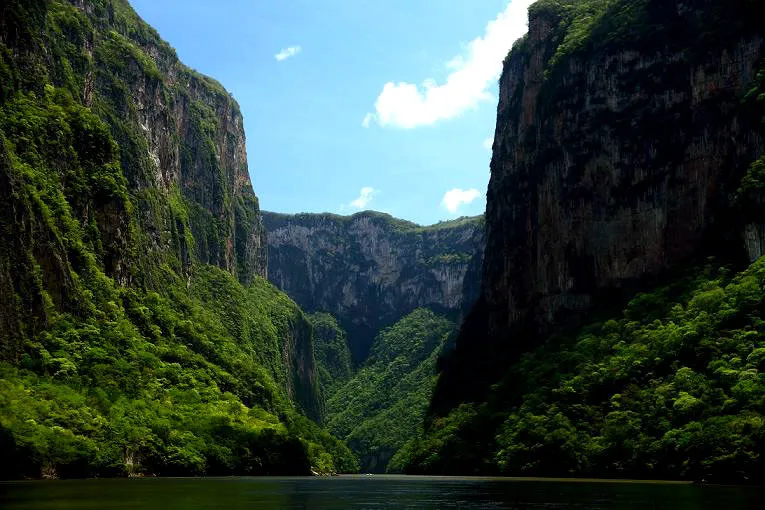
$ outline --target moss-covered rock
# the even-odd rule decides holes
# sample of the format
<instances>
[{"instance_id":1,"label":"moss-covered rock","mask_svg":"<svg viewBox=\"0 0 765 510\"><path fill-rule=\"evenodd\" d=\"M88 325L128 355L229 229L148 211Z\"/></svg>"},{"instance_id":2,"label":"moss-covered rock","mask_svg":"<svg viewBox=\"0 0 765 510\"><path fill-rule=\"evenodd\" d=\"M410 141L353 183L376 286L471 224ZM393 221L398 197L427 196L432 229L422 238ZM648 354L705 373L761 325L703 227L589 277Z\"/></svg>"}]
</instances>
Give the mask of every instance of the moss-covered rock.
<instances>
[{"instance_id":1,"label":"moss-covered rock","mask_svg":"<svg viewBox=\"0 0 765 510\"><path fill-rule=\"evenodd\" d=\"M122 0L10 0L0 10L0 340L0 439L5 459L2 476L61 477L155 474L302 474L354 470L355 460L347 448L302 415L321 420L321 404L314 361L312 327L295 303L264 280L266 253L258 204L248 176L241 112L232 97L217 83L181 65L172 49Z\"/></svg>"}]
</instances>

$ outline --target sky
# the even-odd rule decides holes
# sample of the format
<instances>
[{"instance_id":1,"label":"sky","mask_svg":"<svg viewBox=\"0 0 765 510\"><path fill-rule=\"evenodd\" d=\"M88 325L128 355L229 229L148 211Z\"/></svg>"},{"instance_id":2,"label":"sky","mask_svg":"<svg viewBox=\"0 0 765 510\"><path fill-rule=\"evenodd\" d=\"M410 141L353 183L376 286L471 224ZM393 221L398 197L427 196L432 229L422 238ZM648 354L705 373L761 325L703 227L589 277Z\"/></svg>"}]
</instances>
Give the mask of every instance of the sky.
<instances>
[{"instance_id":1,"label":"sky","mask_svg":"<svg viewBox=\"0 0 765 510\"><path fill-rule=\"evenodd\" d=\"M498 81L503 60L515 40L527 31L527 0L130 0L135 10L171 44L185 64L220 81L240 104L244 120L250 176L262 209L277 212L327 212L349 214L370 208L424 225L461 216L483 214L496 116Z\"/></svg>"}]
</instances>

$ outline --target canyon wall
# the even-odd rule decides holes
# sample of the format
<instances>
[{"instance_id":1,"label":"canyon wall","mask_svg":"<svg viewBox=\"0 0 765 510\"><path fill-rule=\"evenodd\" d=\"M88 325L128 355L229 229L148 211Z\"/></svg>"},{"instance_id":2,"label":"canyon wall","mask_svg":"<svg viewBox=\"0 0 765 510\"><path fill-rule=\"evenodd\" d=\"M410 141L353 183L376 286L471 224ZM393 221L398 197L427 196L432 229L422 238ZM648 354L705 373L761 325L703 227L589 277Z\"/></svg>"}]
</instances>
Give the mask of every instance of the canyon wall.
<instances>
[{"instance_id":1,"label":"canyon wall","mask_svg":"<svg viewBox=\"0 0 765 510\"><path fill-rule=\"evenodd\" d=\"M481 217L463 218L426 227L393 218L386 214L368 211L346 216L327 214L308 214L288 215L264 212L263 219L268 232L268 278L308 312L321 311L332 313L348 333L350 347L357 362L363 360L376 333L419 307L426 307L458 317L471 305L476 295L483 252L483 222Z\"/></svg>"}]
</instances>

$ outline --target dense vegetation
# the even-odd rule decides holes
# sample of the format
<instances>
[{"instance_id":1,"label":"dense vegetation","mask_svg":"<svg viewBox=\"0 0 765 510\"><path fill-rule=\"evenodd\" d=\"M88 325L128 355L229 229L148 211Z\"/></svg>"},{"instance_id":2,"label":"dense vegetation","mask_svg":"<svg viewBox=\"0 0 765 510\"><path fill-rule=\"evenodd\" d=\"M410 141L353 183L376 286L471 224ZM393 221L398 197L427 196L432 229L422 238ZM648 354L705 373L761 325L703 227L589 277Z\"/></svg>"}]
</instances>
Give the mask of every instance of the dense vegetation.
<instances>
[{"instance_id":1,"label":"dense vegetation","mask_svg":"<svg viewBox=\"0 0 765 510\"><path fill-rule=\"evenodd\" d=\"M429 421L427 436L413 445L410 471L466 472L473 471L521 475L601 476L708 479L735 481L757 480L765 467L762 453L765 446L765 377L762 372L765 358L765 259L761 259L744 272L732 276L727 269L710 264L650 293L638 294L618 317L591 323L574 334L558 334L508 368L506 379L495 389L489 402L464 404L447 416Z\"/></svg>"},{"instance_id":2,"label":"dense vegetation","mask_svg":"<svg viewBox=\"0 0 765 510\"><path fill-rule=\"evenodd\" d=\"M450 345L455 324L431 311L419 309L377 334L368 356L355 373L346 333L331 314L304 315L289 298L255 274L244 243L229 247L235 232L243 240L258 228L257 200L250 191L236 195L223 177L216 139L231 136L220 131L219 114L238 110L221 85L177 64L174 51L121 0L91 0L85 10L63 0L10 0L0 9L0 335L0 478L169 475L300 474L356 471L378 471L711 479L737 482L760 480L765 469L765 259L740 272L713 260L630 300L617 314L602 311L584 327L559 332L509 362L484 401L467 401L444 416L425 416L435 382L438 357ZM698 35L697 52L753 25L760 4L743 0L713 20L726 30L706 30L708 20L694 18L690 34L659 30L651 20L678 20L675 5L651 0L540 0L531 14L557 17L547 77L562 70L567 59L617 45L636 50L680 43ZM187 126L172 135L185 181L160 173L133 96L138 88L188 113ZM750 221L761 224L765 162L760 158L742 180L735 204ZM482 221L467 217L427 228L368 211L363 216L411 238ZM422 268L470 262L472 252L418 251ZM765 73L747 100L762 103ZM326 410L326 425L346 446L309 418L320 420ZM328 215L333 220L345 224L350 218ZM524 52L525 38L512 50ZM173 65L175 81L165 77Z\"/></svg>"},{"instance_id":3,"label":"dense vegetation","mask_svg":"<svg viewBox=\"0 0 765 510\"><path fill-rule=\"evenodd\" d=\"M243 229L254 210L245 205L255 195L234 195L223 187L210 191L223 206L216 218L189 190L158 187L129 86L156 87L168 100L177 90L162 89L162 70L175 54L122 0L91 2L86 12L64 1L4 2L0 15L0 291L0 477L232 474L300 474L356 470L357 464L349 449L305 416L319 417L317 387L299 360L313 361L311 327L296 304L257 275L218 268L224 265L215 251L233 226L225 220L228 206L237 208ZM212 109L188 100L202 110L191 124L182 148L183 169L194 165L214 176L218 169L211 139L217 126ZM233 102L216 83L183 69L196 88ZM155 58L141 49L144 42L158 49Z\"/></svg>"},{"instance_id":4,"label":"dense vegetation","mask_svg":"<svg viewBox=\"0 0 765 510\"><path fill-rule=\"evenodd\" d=\"M556 25L551 36L555 49L548 66L554 67L568 57L576 55L591 55L608 48L621 47L648 51L669 47L681 47L693 51L701 52L709 46L732 41L738 36L758 30L762 17L761 6L757 0L741 0L733 3L722 0L708 0L704 2L691 2L687 10L679 9L676 3L653 0L537 0L529 9L530 17L543 16L556 21ZM703 9L694 10L691 5L704 3Z\"/></svg>"},{"instance_id":5,"label":"dense vegetation","mask_svg":"<svg viewBox=\"0 0 765 510\"><path fill-rule=\"evenodd\" d=\"M435 473L677 478L760 483L765 469L765 379L762 374L765 260L746 261L743 244L752 259L762 253L764 160L755 161L744 176L744 168L763 151L762 132L757 133L757 99L762 105L763 72L748 97L751 63L763 54L761 1L539 0L529 10L538 30L517 43L507 58L503 82L512 85L499 96L511 98L498 113L497 131L507 135L493 159L494 183L487 208L493 259L485 265L484 290L470 322L464 324L453 355L443 358L439 386L421 437L408 448L407 472ZM606 290L605 272L588 271L600 259L616 265L643 262L639 237L604 250L611 230L621 229L610 215L618 209L634 220L652 209L681 219L683 206L673 193L689 189L658 169L678 167L696 157L712 169L693 184L710 190L703 213L711 226L698 234L703 241L684 244L690 252L674 260L694 267L673 268L666 274L639 279L629 275ZM529 244L528 255L508 247L547 225L538 205L571 193L573 207L560 209L573 220L562 228L581 222L591 226L555 256L546 256L547 244ZM717 163L712 152L696 151L697 134L678 140L679 158L659 150L644 161L613 152L652 136L651 151L675 133L726 133L730 122L742 131L732 146L742 157ZM670 109L657 107L664 95L697 96L688 87L688 66L713 74L713 66L735 52L748 54L735 81L722 70L707 107L699 110L677 98ZM595 310L587 316L579 306L552 308L544 300L575 300L582 295L592 300ZM673 229L666 229L659 245L660 259L683 247ZM626 175L633 170L665 176L648 191ZM597 109L594 97L616 100L596 122L578 121ZM551 275L571 277L570 286L543 285L537 301L534 283ZM560 312L552 331L573 320L585 326L549 334L546 311ZM570 177L602 165L602 174L592 181ZM496 326L508 302L520 316ZM542 64L546 73L541 80L520 74ZM604 69L609 86L592 85L592 75ZM604 192L610 178L624 183L624 190ZM563 183L563 195L549 190L553 179ZM506 269L527 260L531 263L516 273ZM612 252L631 246L636 252L621 256ZM529 302L512 302L528 290ZM519 209L527 206L537 211L526 217ZM535 153L523 165L517 155ZM572 157L563 166L556 153ZM537 83L538 89L515 85ZM529 101L539 90L536 106ZM637 234L655 226L637 227ZM595 218L582 219L595 210Z\"/></svg>"},{"instance_id":6,"label":"dense vegetation","mask_svg":"<svg viewBox=\"0 0 765 510\"><path fill-rule=\"evenodd\" d=\"M320 384L321 388L325 395L331 395L346 381L352 376L354 369L346 332L340 326L333 315L323 312L316 312L307 316L314 330L315 340L315 353Z\"/></svg>"},{"instance_id":7,"label":"dense vegetation","mask_svg":"<svg viewBox=\"0 0 765 510\"><path fill-rule=\"evenodd\" d=\"M311 467L322 472L355 470L354 460L345 447L297 412L275 382L270 365L281 358L280 336L288 334L282 322L295 321L295 305L262 279L245 290L227 273L209 266L201 268L188 290L180 286L169 290L167 296L108 286L106 313L82 318L58 314L47 329L26 345L19 364L1 363L0 408L4 477L45 475L70 477L151 474L174 475L207 474L274 474L307 473ZM252 327L252 334L238 335L238 329Z\"/></svg>"},{"instance_id":8,"label":"dense vegetation","mask_svg":"<svg viewBox=\"0 0 765 510\"><path fill-rule=\"evenodd\" d=\"M482 216L463 216L450 220L443 220L431 225L423 226L410 221L394 217L387 213L370 210L366 210L352 215L343 215L331 213L307 213L289 214L270 212L266 213L270 216L271 228L275 230L291 221L308 221L313 222L332 221L342 225L347 225L360 217L368 218L372 222L384 225L391 231L399 234L406 233L416 233L431 232L435 230L448 229L484 221Z\"/></svg>"},{"instance_id":9,"label":"dense vegetation","mask_svg":"<svg viewBox=\"0 0 765 510\"><path fill-rule=\"evenodd\" d=\"M397 452L420 430L435 382L435 365L437 357L454 331L454 323L426 309L417 309L390 327L383 330L374 341L369 358L353 377L328 396L327 405L327 427L338 437L343 438L360 459L362 472L402 471L403 465Z\"/></svg>"}]
</instances>

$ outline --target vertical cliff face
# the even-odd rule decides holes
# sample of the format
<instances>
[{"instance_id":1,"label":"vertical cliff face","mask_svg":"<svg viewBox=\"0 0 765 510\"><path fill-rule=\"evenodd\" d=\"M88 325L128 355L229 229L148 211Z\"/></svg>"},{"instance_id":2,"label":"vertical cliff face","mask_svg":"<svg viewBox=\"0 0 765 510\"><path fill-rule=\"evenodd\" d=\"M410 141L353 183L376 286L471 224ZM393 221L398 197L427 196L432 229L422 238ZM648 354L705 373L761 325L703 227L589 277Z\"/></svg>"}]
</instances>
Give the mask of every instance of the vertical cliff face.
<instances>
[{"instance_id":1,"label":"vertical cliff face","mask_svg":"<svg viewBox=\"0 0 765 510\"><path fill-rule=\"evenodd\" d=\"M129 216L125 211L97 209L101 229L113 248L106 265L108 272L124 284L137 277L150 286L160 284L152 266L165 262L180 274L194 261L216 265L227 270L246 283L255 275L265 276L266 254L257 200L253 192L248 173L242 117L235 100L215 81L197 73L180 63L173 49L136 15L126 0L104 1L73 0L69 2L34 2L10 6L2 12L2 41L7 50L8 87L41 95L46 82L67 91L72 97L107 123L119 148L119 159L139 229L135 239L129 239ZM137 256L144 270L137 274L126 266Z\"/></svg>"},{"instance_id":2,"label":"vertical cliff face","mask_svg":"<svg viewBox=\"0 0 765 510\"><path fill-rule=\"evenodd\" d=\"M486 212L487 240L480 298L458 341L455 374L485 368L490 349L514 350L524 341L545 333L567 316L592 308L599 296L658 273L691 258L715 253L744 258L744 229L732 211L733 198L747 167L763 152L763 139L758 129L759 117L741 104L763 58L762 16L754 2L727 3L713 0L562 2L542 0L530 8L529 34L517 43L504 62ZM443 392L458 383L445 377Z\"/></svg>"},{"instance_id":3,"label":"vertical cliff face","mask_svg":"<svg viewBox=\"0 0 765 510\"><path fill-rule=\"evenodd\" d=\"M111 124L116 140L122 148L121 164L136 202L139 222L148 235L142 241L150 252L171 251L184 268L192 260L215 265L227 270L246 283L255 275L266 276L266 254L257 198L253 192L248 172L242 116L234 99L215 81L199 74L180 63L174 52L152 29L141 22L125 2L82 2L77 5L96 26L90 42L86 36L82 44L93 56L92 64L85 72L82 94L84 101Z\"/></svg>"},{"instance_id":4,"label":"vertical cliff face","mask_svg":"<svg viewBox=\"0 0 765 510\"><path fill-rule=\"evenodd\" d=\"M363 360L376 333L418 307L426 307L459 315L473 303L479 278L478 271L483 253L483 222L481 218L467 218L425 227L395 219L385 214L365 212L348 217L326 214L300 214L295 216L264 212L263 219L268 232L269 279L308 311L325 311L335 315L348 334L355 361Z\"/></svg>"},{"instance_id":5,"label":"vertical cliff face","mask_svg":"<svg viewBox=\"0 0 765 510\"><path fill-rule=\"evenodd\" d=\"M0 249L0 340L6 360L19 357L24 338L34 338L58 313L86 317L93 313L88 297L104 286L98 279L106 275L118 285L165 292L181 280L188 290L194 288L195 267L214 264L246 284L266 275L265 233L248 172L242 116L236 101L216 82L181 64L172 48L133 11L126 0L34 1L11 1L0 10L0 226L4 240ZM278 378L285 390L315 416L319 409L310 326L297 309L288 329L282 331L284 367L290 374Z\"/></svg>"},{"instance_id":6,"label":"vertical cliff face","mask_svg":"<svg viewBox=\"0 0 765 510\"><path fill-rule=\"evenodd\" d=\"M628 47L584 56L573 55L556 64L546 81L545 76L554 48L550 45L557 15L541 9L531 18L528 39L510 56L501 80L501 95L487 211L488 243L484 284L488 306L499 311L489 319L500 329L531 314L539 323L552 323L559 310L582 310L590 305L594 291L653 274L696 253L705 236L713 234L715 213L731 195L747 167L762 149L762 140L738 106L755 73L762 55L762 38L758 35L740 38L705 54L691 55L689 48L668 49L658 53L642 53ZM669 26L684 23L688 3L676 2L670 8L660 10Z\"/></svg>"}]
</instances>

